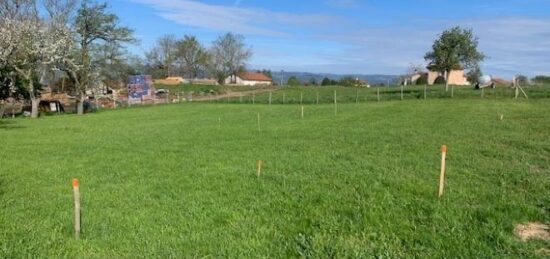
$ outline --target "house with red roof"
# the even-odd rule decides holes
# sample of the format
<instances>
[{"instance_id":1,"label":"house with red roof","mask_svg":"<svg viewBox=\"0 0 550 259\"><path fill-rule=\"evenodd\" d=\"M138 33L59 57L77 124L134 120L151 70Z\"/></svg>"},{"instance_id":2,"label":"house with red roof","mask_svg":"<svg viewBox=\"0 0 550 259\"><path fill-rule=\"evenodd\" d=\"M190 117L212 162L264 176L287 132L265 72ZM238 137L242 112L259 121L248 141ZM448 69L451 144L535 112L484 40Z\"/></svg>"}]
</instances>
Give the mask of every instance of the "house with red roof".
<instances>
[{"instance_id":1,"label":"house with red roof","mask_svg":"<svg viewBox=\"0 0 550 259\"><path fill-rule=\"evenodd\" d=\"M273 83L273 79L268 76L260 72L241 72L226 78L225 83L227 85L236 85L257 86L271 86Z\"/></svg>"}]
</instances>

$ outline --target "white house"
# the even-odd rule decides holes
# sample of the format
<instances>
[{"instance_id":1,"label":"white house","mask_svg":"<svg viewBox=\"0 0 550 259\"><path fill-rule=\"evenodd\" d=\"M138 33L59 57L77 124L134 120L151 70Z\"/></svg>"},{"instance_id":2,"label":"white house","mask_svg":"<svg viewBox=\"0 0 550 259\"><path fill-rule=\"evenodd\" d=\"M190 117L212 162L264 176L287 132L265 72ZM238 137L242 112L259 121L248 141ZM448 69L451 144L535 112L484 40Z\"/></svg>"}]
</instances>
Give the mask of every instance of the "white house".
<instances>
[{"instance_id":1,"label":"white house","mask_svg":"<svg viewBox=\"0 0 550 259\"><path fill-rule=\"evenodd\" d=\"M273 83L272 78L271 78L260 72L244 72L235 75L229 76L229 77L225 79L225 84L230 85L236 85L257 86L271 86Z\"/></svg>"}]
</instances>

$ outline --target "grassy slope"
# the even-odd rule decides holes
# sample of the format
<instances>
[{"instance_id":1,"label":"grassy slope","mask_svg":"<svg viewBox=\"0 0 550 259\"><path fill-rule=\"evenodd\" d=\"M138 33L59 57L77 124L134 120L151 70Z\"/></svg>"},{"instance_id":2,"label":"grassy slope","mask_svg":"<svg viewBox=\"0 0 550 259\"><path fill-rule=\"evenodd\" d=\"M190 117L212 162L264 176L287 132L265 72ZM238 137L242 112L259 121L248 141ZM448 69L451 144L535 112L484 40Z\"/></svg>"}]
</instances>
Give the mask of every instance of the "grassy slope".
<instances>
[{"instance_id":1,"label":"grassy slope","mask_svg":"<svg viewBox=\"0 0 550 259\"><path fill-rule=\"evenodd\" d=\"M299 106L189 104L135 108L89 115L49 117L38 120L0 121L1 142L0 189L0 257L46 256L123 257L279 257L310 256L314 257L405 256L432 257L537 257L535 250L550 246L548 242L520 243L513 235L514 224L528 221L550 222L550 99L517 102L502 100L432 100L339 105L339 114L335 118L332 105L306 106L306 119L300 119ZM83 202L83 232L81 241L72 240L72 197L70 181L71 177L80 177ZM447 189L443 200L436 199L441 144L449 145ZM254 175L256 159L265 159L265 172L260 180ZM256 112L262 115L262 133L257 133Z\"/></svg>"}]
</instances>

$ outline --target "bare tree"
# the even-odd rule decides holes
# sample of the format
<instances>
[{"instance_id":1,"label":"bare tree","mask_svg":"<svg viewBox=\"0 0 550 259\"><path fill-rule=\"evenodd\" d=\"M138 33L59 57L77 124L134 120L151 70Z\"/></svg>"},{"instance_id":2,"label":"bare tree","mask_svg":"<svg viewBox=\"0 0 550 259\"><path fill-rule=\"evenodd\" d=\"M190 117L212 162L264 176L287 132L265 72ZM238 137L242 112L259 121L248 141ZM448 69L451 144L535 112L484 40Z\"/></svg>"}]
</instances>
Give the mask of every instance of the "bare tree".
<instances>
[{"instance_id":1,"label":"bare tree","mask_svg":"<svg viewBox=\"0 0 550 259\"><path fill-rule=\"evenodd\" d=\"M210 53L211 57L211 68L212 72L217 78L219 83L223 84L225 79L229 76L234 76L245 67L246 63L252 56L252 52L250 48L246 46L243 35L237 35L230 33L221 36L214 42Z\"/></svg>"},{"instance_id":2,"label":"bare tree","mask_svg":"<svg viewBox=\"0 0 550 259\"><path fill-rule=\"evenodd\" d=\"M160 68L163 70L163 76L168 77L174 75L175 71L175 66L177 51L177 41L175 36L171 34L163 36L157 40L156 44L151 50L146 53L146 56L149 61L149 64Z\"/></svg>"},{"instance_id":3,"label":"bare tree","mask_svg":"<svg viewBox=\"0 0 550 259\"><path fill-rule=\"evenodd\" d=\"M177 41L177 63L181 65L181 69L190 79L196 78L201 70L203 70L207 67L209 56L207 51L200 43L195 36L190 36L186 35L184 39Z\"/></svg>"}]
</instances>

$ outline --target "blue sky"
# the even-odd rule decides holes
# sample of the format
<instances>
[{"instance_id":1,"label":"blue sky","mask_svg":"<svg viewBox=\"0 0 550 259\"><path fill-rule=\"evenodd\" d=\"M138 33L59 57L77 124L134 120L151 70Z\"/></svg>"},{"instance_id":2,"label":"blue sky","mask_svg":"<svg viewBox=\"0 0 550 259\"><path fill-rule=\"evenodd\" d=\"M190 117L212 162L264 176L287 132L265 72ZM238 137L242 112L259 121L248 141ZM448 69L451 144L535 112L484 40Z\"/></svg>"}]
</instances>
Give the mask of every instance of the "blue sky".
<instances>
[{"instance_id":1,"label":"blue sky","mask_svg":"<svg viewBox=\"0 0 550 259\"><path fill-rule=\"evenodd\" d=\"M196 35L207 47L219 35L229 31L243 35L255 54L247 66L256 69L264 68L275 70L336 73L341 74L357 73L366 74L403 74L411 64L424 64L423 56L430 48L433 41L442 30L458 25L473 29L480 39L480 48L489 57L481 66L487 74L508 78L520 73L529 76L537 74L550 74L550 0L331 0L282 0L276 1L254 0L115 0L109 2L113 11L121 17L121 23L134 29L141 45L130 47L133 52L141 54L152 46L157 39L165 34L173 34L179 37L187 34Z\"/></svg>"}]
</instances>

